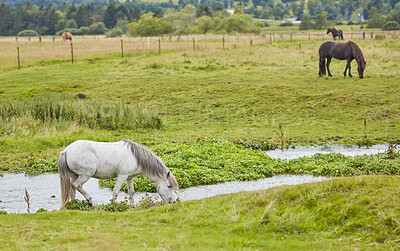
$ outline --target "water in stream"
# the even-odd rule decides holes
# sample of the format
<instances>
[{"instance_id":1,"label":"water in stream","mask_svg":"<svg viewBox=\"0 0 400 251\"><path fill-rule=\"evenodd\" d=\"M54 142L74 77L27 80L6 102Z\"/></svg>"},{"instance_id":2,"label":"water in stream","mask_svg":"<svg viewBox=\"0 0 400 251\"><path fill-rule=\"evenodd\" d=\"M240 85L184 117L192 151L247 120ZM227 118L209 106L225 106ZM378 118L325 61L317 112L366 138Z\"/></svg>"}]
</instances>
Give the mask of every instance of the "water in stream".
<instances>
[{"instance_id":1,"label":"water in stream","mask_svg":"<svg viewBox=\"0 0 400 251\"><path fill-rule=\"evenodd\" d=\"M26 188L30 196L30 212L36 212L38 209L43 208L49 211L58 210L60 206L60 193L59 174L53 174L27 175L23 174L4 174L0 179L0 209L12 213L27 213L27 204L24 198ZM315 182L328 179L324 177L314 177L310 175L281 175L256 181L240 182L238 181L212 185L192 187L178 190L178 195L181 201L194 200L210 197L222 194L235 193L243 191L247 191L260 190L282 185L294 185L311 182ZM295 149L269 151L265 153L273 158L290 159L306 156L310 156L316 153L322 153L337 152L349 156L368 154L374 154L386 151L389 145L377 145L369 148L349 147L340 146L304 148L300 147ZM112 191L107 188L101 188L96 179L91 179L84 184L84 188L92 197L95 204L102 204L109 203L112 196ZM136 203L147 194L136 191L134 198ZM121 191L118 197L118 201L124 200L128 195ZM147 193L156 200L160 200L158 194ZM84 199L84 197L77 191L77 199Z\"/></svg>"}]
</instances>

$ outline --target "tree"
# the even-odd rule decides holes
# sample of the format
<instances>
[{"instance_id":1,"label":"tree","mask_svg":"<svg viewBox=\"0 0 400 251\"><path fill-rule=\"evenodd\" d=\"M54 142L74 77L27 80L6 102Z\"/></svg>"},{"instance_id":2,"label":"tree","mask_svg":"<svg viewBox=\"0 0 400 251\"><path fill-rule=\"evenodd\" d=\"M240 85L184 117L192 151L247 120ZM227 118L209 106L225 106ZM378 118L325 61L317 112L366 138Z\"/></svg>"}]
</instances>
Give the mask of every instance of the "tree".
<instances>
[{"instance_id":1,"label":"tree","mask_svg":"<svg viewBox=\"0 0 400 251\"><path fill-rule=\"evenodd\" d=\"M272 13L276 21L277 20L282 20L284 15L284 13L283 9L279 6L275 6L275 8L274 8Z\"/></svg>"},{"instance_id":2,"label":"tree","mask_svg":"<svg viewBox=\"0 0 400 251\"><path fill-rule=\"evenodd\" d=\"M315 28L320 30L323 29L327 28L328 27L327 16L327 12L323 12L322 14L318 14L316 15Z\"/></svg>"},{"instance_id":3,"label":"tree","mask_svg":"<svg viewBox=\"0 0 400 251\"><path fill-rule=\"evenodd\" d=\"M76 17L75 19L78 26L78 27L89 26L92 24L91 15L92 17L92 9L87 5L81 5L78 9L77 14L76 12Z\"/></svg>"},{"instance_id":4,"label":"tree","mask_svg":"<svg viewBox=\"0 0 400 251\"><path fill-rule=\"evenodd\" d=\"M170 33L172 30L172 28L168 22L167 22L162 18L157 17L153 17L154 13L150 12L147 13L143 15L142 15L138 23L134 22L128 24L128 30L131 36L151 36L162 35Z\"/></svg>"},{"instance_id":5,"label":"tree","mask_svg":"<svg viewBox=\"0 0 400 251\"><path fill-rule=\"evenodd\" d=\"M367 28L382 28L383 24L385 23L385 19L382 15L379 10L374 7L373 6L370 10L370 18L368 21Z\"/></svg>"},{"instance_id":6,"label":"tree","mask_svg":"<svg viewBox=\"0 0 400 251\"><path fill-rule=\"evenodd\" d=\"M13 19L13 33L16 34L21 31L25 29L25 20L26 12L22 4L18 4L17 8L14 12Z\"/></svg>"},{"instance_id":7,"label":"tree","mask_svg":"<svg viewBox=\"0 0 400 251\"><path fill-rule=\"evenodd\" d=\"M256 22L258 21L253 20L252 16L247 14L235 14L223 19L222 26L222 27L226 32L230 33L234 32L245 33L259 33L261 28L264 25L260 22Z\"/></svg>"},{"instance_id":8,"label":"tree","mask_svg":"<svg viewBox=\"0 0 400 251\"><path fill-rule=\"evenodd\" d=\"M12 17L11 8L7 5L3 3L0 6L0 35L5 36L11 35L12 29Z\"/></svg>"},{"instance_id":9,"label":"tree","mask_svg":"<svg viewBox=\"0 0 400 251\"><path fill-rule=\"evenodd\" d=\"M204 16L199 17L196 21L194 26L190 28L190 33L194 33L205 34L208 32L213 31L215 27L215 23L212 17L204 15Z\"/></svg>"},{"instance_id":10,"label":"tree","mask_svg":"<svg viewBox=\"0 0 400 251\"><path fill-rule=\"evenodd\" d=\"M302 30L308 30L313 29L313 24L310 17L308 15L304 15L301 20L300 27L299 29Z\"/></svg>"},{"instance_id":11,"label":"tree","mask_svg":"<svg viewBox=\"0 0 400 251\"><path fill-rule=\"evenodd\" d=\"M315 16L315 11L317 3L317 0L309 0L307 3L307 9L309 10L309 14L312 16Z\"/></svg>"},{"instance_id":12,"label":"tree","mask_svg":"<svg viewBox=\"0 0 400 251\"><path fill-rule=\"evenodd\" d=\"M113 5L115 4L110 3L106 9L104 13L103 20L104 23L106 27L110 29L114 27L115 26L117 22L117 18L116 16L117 12L117 8Z\"/></svg>"},{"instance_id":13,"label":"tree","mask_svg":"<svg viewBox=\"0 0 400 251\"><path fill-rule=\"evenodd\" d=\"M188 32L188 28L192 26L194 23L196 19L196 8L192 5L188 5L180 11L178 13L176 10L172 9L168 9L164 14L164 19L169 23L172 28L173 26L173 32L177 34L187 34Z\"/></svg>"},{"instance_id":14,"label":"tree","mask_svg":"<svg viewBox=\"0 0 400 251\"><path fill-rule=\"evenodd\" d=\"M50 4L45 10L42 17L42 20L44 20L43 25L40 30L44 33L42 34L52 34L50 35L56 34L56 26L58 22L59 18L54 5L52 4Z\"/></svg>"},{"instance_id":15,"label":"tree","mask_svg":"<svg viewBox=\"0 0 400 251\"><path fill-rule=\"evenodd\" d=\"M141 12L141 11L138 7L134 7L136 8L130 10L130 16L131 20L136 22L140 20Z\"/></svg>"}]
</instances>

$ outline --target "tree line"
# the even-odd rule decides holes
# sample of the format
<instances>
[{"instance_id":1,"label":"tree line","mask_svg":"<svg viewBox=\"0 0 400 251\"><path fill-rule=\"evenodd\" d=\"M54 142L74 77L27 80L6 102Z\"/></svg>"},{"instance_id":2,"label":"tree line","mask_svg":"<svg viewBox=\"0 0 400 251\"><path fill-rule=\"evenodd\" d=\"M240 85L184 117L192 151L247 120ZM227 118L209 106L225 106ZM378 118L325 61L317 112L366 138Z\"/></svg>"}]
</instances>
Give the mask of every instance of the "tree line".
<instances>
[{"instance_id":1,"label":"tree line","mask_svg":"<svg viewBox=\"0 0 400 251\"><path fill-rule=\"evenodd\" d=\"M54 35L67 30L75 34L107 34L111 36L117 36L128 32L133 35L148 36L152 35L202 33L259 32L263 26L268 25L266 22L262 23L253 20L254 17L265 19L281 20L288 17L292 17L302 21L300 29L322 29L342 22L351 23L360 23L367 19L366 26L372 28L383 28L398 29L400 21L400 0L372 0L368 1L348 0L309 0L306 4L304 0L297 1L287 0L276 1L272 0L241 0L240 2L232 0L179 0L176 5L171 1L159 3L142 2L138 0L128 0L122 3L116 1L90 0L74 0L77 4L59 0L51 2L47 5L37 5L28 1L14 6L7 4L7 0L0 0L0 30L0 35L5 36L30 34ZM227 12L227 8L235 8L233 16ZM50 0L32 0L40 3L46 3Z\"/></svg>"}]
</instances>

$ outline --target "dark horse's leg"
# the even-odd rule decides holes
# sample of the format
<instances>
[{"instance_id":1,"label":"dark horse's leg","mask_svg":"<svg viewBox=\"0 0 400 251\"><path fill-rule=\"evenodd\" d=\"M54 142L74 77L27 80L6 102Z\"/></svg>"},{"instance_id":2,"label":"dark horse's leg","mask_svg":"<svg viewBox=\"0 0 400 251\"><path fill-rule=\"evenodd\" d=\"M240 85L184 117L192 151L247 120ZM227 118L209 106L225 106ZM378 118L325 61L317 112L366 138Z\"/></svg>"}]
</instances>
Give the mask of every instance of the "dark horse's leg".
<instances>
[{"instance_id":1,"label":"dark horse's leg","mask_svg":"<svg viewBox=\"0 0 400 251\"><path fill-rule=\"evenodd\" d=\"M344 76L346 77L346 72L348 68L348 72L349 76L350 77L352 78L353 76L351 74L351 63L352 59L347 59L347 61L346 68L344 72Z\"/></svg>"},{"instance_id":2,"label":"dark horse's leg","mask_svg":"<svg viewBox=\"0 0 400 251\"><path fill-rule=\"evenodd\" d=\"M332 57L329 57L328 55L327 60L327 64L326 65L328 73L328 76L332 77L329 67Z\"/></svg>"},{"instance_id":3,"label":"dark horse's leg","mask_svg":"<svg viewBox=\"0 0 400 251\"><path fill-rule=\"evenodd\" d=\"M325 57L322 57L320 54L319 70L320 68L319 73L319 77L323 77L321 76L326 74L325 65Z\"/></svg>"}]
</instances>

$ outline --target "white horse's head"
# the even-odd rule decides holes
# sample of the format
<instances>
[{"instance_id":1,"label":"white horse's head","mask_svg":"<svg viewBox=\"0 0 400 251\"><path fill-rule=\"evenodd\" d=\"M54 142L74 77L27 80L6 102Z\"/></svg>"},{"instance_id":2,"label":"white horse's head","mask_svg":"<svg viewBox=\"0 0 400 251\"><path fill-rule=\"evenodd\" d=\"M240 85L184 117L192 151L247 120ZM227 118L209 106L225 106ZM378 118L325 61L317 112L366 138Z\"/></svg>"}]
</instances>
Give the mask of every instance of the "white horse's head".
<instances>
[{"instance_id":1,"label":"white horse's head","mask_svg":"<svg viewBox=\"0 0 400 251\"><path fill-rule=\"evenodd\" d=\"M165 179L159 179L157 183L157 192L158 192L165 203L175 203L177 200L177 196L176 191L178 188L178 184L175 178L171 172L168 172Z\"/></svg>"}]
</instances>

